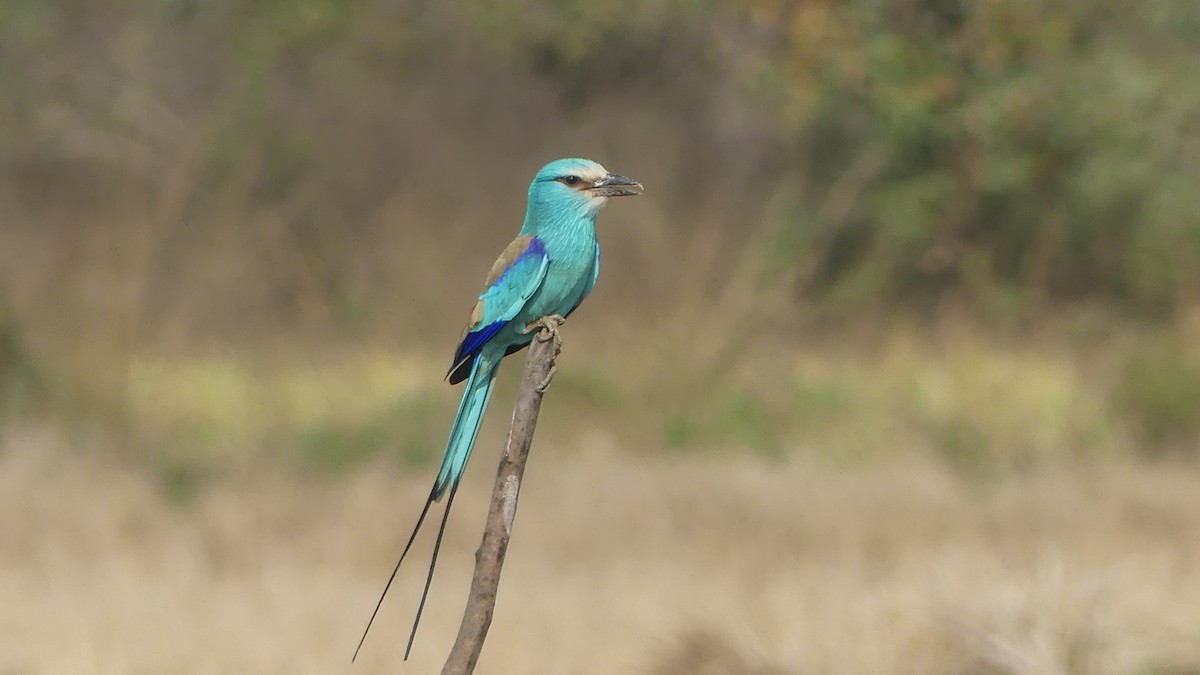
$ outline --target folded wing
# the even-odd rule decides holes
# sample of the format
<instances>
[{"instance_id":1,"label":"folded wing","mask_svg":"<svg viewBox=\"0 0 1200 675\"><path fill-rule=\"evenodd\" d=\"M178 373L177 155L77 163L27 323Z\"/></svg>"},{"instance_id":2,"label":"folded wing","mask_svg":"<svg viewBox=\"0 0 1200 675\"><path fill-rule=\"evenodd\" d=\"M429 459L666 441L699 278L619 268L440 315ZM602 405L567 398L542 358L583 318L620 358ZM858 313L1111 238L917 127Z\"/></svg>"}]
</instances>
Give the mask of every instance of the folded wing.
<instances>
[{"instance_id":1,"label":"folded wing","mask_svg":"<svg viewBox=\"0 0 1200 675\"><path fill-rule=\"evenodd\" d=\"M541 285L545 277L549 259L543 244L535 235L522 235L509 244L493 266L487 278L484 289L471 313L471 319L460 341L447 377L452 385L468 377L473 363L485 345L494 339L500 332L520 311Z\"/></svg>"}]
</instances>

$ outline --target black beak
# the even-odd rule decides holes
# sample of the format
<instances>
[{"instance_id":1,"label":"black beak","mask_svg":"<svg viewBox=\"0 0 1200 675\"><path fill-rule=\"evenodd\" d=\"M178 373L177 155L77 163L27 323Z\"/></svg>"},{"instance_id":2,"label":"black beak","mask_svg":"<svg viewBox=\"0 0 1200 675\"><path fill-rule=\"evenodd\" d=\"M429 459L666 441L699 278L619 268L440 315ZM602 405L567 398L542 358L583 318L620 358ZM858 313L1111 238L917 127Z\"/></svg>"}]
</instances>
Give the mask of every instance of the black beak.
<instances>
[{"instance_id":1,"label":"black beak","mask_svg":"<svg viewBox=\"0 0 1200 675\"><path fill-rule=\"evenodd\" d=\"M627 177L615 174L609 174L586 189L595 195L606 197L632 196L640 194L643 190L643 186L636 181Z\"/></svg>"}]
</instances>

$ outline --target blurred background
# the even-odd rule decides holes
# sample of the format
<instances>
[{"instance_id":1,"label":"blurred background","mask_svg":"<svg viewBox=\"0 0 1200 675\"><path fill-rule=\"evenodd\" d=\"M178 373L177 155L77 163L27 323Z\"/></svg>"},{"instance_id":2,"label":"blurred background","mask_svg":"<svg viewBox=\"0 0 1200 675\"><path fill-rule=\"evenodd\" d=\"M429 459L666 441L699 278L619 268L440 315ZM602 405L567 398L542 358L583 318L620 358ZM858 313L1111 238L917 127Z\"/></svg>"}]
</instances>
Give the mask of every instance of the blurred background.
<instances>
[{"instance_id":1,"label":"blurred background","mask_svg":"<svg viewBox=\"0 0 1200 675\"><path fill-rule=\"evenodd\" d=\"M441 379L489 264L519 230L528 180L545 161L585 155L646 185L645 196L611 204L598 222L605 263L595 293L564 328L565 349L545 404L482 673L1200 673L1200 6L1192 0L984 0L796 0L443 3L420 0L127 0L111 3L9 0L0 14L0 673L395 672L433 537L401 574L355 667L348 658L432 480L459 394ZM409 672L438 668L456 629L520 366L505 367L457 507Z\"/></svg>"}]
</instances>

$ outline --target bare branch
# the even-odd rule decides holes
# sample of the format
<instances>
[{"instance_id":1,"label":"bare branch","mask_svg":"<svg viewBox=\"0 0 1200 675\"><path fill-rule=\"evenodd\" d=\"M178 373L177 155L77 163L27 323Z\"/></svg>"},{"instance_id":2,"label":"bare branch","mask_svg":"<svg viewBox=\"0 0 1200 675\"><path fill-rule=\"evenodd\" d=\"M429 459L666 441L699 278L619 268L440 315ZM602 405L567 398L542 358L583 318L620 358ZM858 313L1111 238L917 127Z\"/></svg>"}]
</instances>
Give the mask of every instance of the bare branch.
<instances>
[{"instance_id":1,"label":"bare branch","mask_svg":"<svg viewBox=\"0 0 1200 675\"><path fill-rule=\"evenodd\" d=\"M442 670L442 675L467 675L472 673L479 657L492 619L501 572L513 526L521 483L544 392L554 369L554 363L560 349L556 320L546 320L530 347L508 437L499 465L486 524L480 546L476 553L476 564L467 605L455 643Z\"/></svg>"}]
</instances>

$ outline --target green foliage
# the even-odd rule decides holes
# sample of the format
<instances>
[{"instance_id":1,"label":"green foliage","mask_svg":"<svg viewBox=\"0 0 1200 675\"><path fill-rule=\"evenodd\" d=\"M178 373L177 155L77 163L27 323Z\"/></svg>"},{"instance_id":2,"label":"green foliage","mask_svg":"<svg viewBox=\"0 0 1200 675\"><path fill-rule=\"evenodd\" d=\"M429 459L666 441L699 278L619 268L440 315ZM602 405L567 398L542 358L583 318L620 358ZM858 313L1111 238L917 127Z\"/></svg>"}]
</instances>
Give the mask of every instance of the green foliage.
<instances>
[{"instance_id":1,"label":"green foliage","mask_svg":"<svg viewBox=\"0 0 1200 675\"><path fill-rule=\"evenodd\" d=\"M1193 112L1200 104L1200 5L1184 0L1139 5L1012 0L984 3L928 2L881 3L863 0L839 4L762 5L754 20L781 37L758 77L759 93L775 103L785 130L812 152L796 170L818 177L809 192L819 220L801 224L825 233L815 292L835 291L843 304L910 298L957 289L980 274L971 270L972 259L985 262L987 280L1069 299L1102 296L1144 313L1175 309L1182 289L1194 287L1200 267L1200 204L1192 194L1200 179L1200 149L1194 141L1200 128ZM821 209L822 195L835 193L848 183L862 197L848 209Z\"/></svg>"},{"instance_id":2,"label":"green foliage","mask_svg":"<svg viewBox=\"0 0 1200 675\"><path fill-rule=\"evenodd\" d=\"M779 413L770 409L762 399L747 391L741 391L732 394L717 402L713 409L678 414L667 418L662 425L662 442L669 448L704 447L743 447L767 455L777 455L781 448ZM697 408L708 408L703 402Z\"/></svg>"},{"instance_id":3,"label":"green foliage","mask_svg":"<svg viewBox=\"0 0 1200 675\"><path fill-rule=\"evenodd\" d=\"M1118 417L1133 420L1136 432L1151 455L1169 449L1183 447L1195 452L1200 442L1200 362L1181 345L1168 337L1145 341L1126 359L1114 393L1114 403Z\"/></svg>"},{"instance_id":4,"label":"green foliage","mask_svg":"<svg viewBox=\"0 0 1200 675\"><path fill-rule=\"evenodd\" d=\"M217 475L215 468L200 461L194 456L173 454L159 457L151 463L151 469L157 477L160 488L167 500L179 506L186 506L192 503L199 494L206 483Z\"/></svg>"},{"instance_id":5,"label":"green foliage","mask_svg":"<svg viewBox=\"0 0 1200 675\"><path fill-rule=\"evenodd\" d=\"M833 419L839 419L852 408L856 394L846 381L833 379L822 381L804 379L795 383L795 415L804 423Z\"/></svg>"},{"instance_id":6,"label":"green foliage","mask_svg":"<svg viewBox=\"0 0 1200 675\"><path fill-rule=\"evenodd\" d=\"M758 195L789 185L797 216L768 224L780 239L774 256L815 266L803 289L836 311L994 285L1026 289L1030 299L1104 298L1146 315L1174 311L1200 282L1200 146L1200 68L1200 5L1190 0L1070 3L1062 0L781 2L753 0L725 3L677 1L467 3L431 9L418 0L381 5L322 0L291 2L130 0L109 13L77 2L9 3L0 12L0 96L13 114L0 116L0 138L39 160L64 137L79 133L81 147L104 149L111 133L139 143L160 133L166 122L200 133L196 188L184 213L191 218L233 193L258 204L288 203L322 185L321 199L291 215L288 224L308 256L330 258L344 243L344 229L389 197L395 185L381 170L399 142L378 139L388 112L421 87L480 89L470 109L491 116L490 97L512 86L548 91L562 108L538 113L568 120L587 104L629 109L625 96L635 91L641 108L679 115L669 121L693 146L679 161L680 184L660 191L670 200L713 183L729 194ZM753 151L713 137L752 119ZM33 123L46 98L68 112L69 126ZM88 83L110 79L128 85L136 95L106 95ZM327 291L336 298L345 268L331 263ZM479 65L486 63L513 79L492 84ZM70 58L85 52L78 78ZM46 54L64 54L59 64L44 63Z\"/></svg>"},{"instance_id":7,"label":"green foliage","mask_svg":"<svg viewBox=\"0 0 1200 675\"><path fill-rule=\"evenodd\" d=\"M690 415L678 414L664 419L662 430L662 442L667 448L679 449L695 443L699 433L696 422Z\"/></svg>"},{"instance_id":8,"label":"green foliage","mask_svg":"<svg viewBox=\"0 0 1200 675\"><path fill-rule=\"evenodd\" d=\"M969 475L979 476L994 468L994 458L989 437L985 431L966 419L954 418L943 422L932 430L935 451L954 468Z\"/></svg>"},{"instance_id":9,"label":"green foliage","mask_svg":"<svg viewBox=\"0 0 1200 675\"><path fill-rule=\"evenodd\" d=\"M438 414L442 409L442 399L425 396L399 398L393 406L380 413L374 418L352 424L327 422L310 426L299 431L294 450L303 461L323 470L340 470L354 467L366 460L381 454L392 456L403 466L421 468L433 462L441 453L442 417Z\"/></svg>"},{"instance_id":10,"label":"green foliage","mask_svg":"<svg viewBox=\"0 0 1200 675\"><path fill-rule=\"evenodd\" d=\"M45 401L48 393L46 376L26 344L20 325L10 315L6 314L4 305L0 302L0 413L29 411Z\"/></svg>"},{"instance_id":11,"label":"green foliage","mask_svg":"<svg viewBox=\"0 0 1200 675\"><path fill-rule=\"evenodd\" d=\"M619 410L623 404L622 391L618 382L614 381L612 373L596 368L589 369L587 364L581 363L570 369L561 369L554 375L554 384L557 391L563 392L559 395L572 399L573 405L585 405L609 412Z\"/></svg>"},{"instance_id":12,"label":"green foliage","mask_svg":"<svg viewBox=\"0 0 1200 675\"><path fill-rule=\"evenodd\" d=\"M744 391L730 397L721 408L713 422L712 430L715 436L723 442L745 446L761 453L773 455L778 454L780 444L773 427L772 417L765 404L759 397Z\"/></svg>"},{"instance_id":13,"label":"green foliage","mask_svg":"<svg viewBox=\"0 0 1200 675\"><path fill-rule=\"evenodd\" d=\"M688 286L716 316L685 327L701 338L763 330L771 350L795 347L796 314L860 315L876 326L948 296L1007 326L1050 322L1080 306L1107 308L1100 333L1149 318L1171 331L1171 316L1197 303L1200 275L1200 5L1192 0L1070 3L1065 0L779 2L775 0L463 3L215 0L126 0L113 4L17 0L0 5L0 251L6 251L3 284L35 327L0 313L0 406L24 411L45 389L93 392L80 407L129 398L130 426L178 455L154 465L180 499L248 444L333 471L381 455L424 466L440 452L447 398L412 392L412 372L357 392L365 374L351 369L265 382L237 367L186 368L182 354L232 349L235 362L255 360L242 346L390 340L382 351L417 353L443 332L447 303L469 300L452 270L476 244L494 256L498 176L567 149L597 148L659 178L605 264L607 285L628 284L607 321L656 328L701 313L668 306ZM899 436L970 470L1015 457L1112 444L1110 429L1129 426L1152 448L1196 441L1199 375L1179 344L1133 353L1115 384L1106 373L1040 372L1055 365L1054 354L1013 366L995 344L941 373L937 353L862 368L750 390L703 371L720 358L680 355L653 386L629 385L629 374L564 368L556 385L593 419L609 419L675 447L737 446L772 455L791 439L852 457L881 453ZM166 365L140 380L139 369L158 348ZM1088 407L1089 396L1113 403L1102 415ZM723 283L731 266L754 282ZM743 321L769 303L771 321ZM895 382L878 381L874 367L891 368Z\"/></svg>"}]
</instances>

